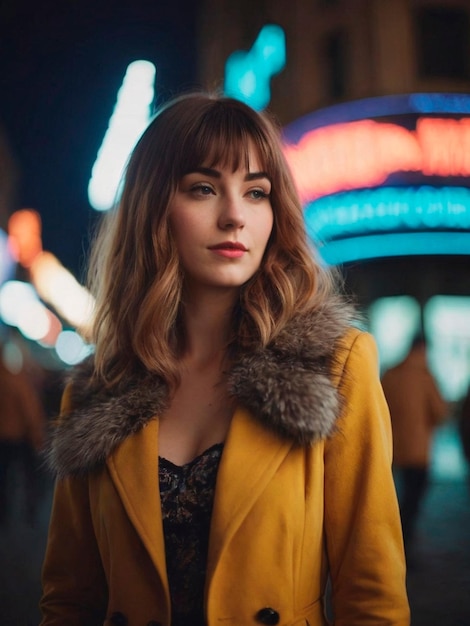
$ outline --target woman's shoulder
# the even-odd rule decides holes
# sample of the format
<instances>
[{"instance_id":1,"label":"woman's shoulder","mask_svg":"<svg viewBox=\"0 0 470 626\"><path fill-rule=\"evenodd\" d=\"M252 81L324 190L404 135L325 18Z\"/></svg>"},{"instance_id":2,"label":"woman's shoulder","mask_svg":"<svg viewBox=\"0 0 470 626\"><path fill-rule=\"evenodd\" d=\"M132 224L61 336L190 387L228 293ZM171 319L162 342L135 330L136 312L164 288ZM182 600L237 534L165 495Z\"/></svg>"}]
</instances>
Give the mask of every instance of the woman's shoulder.
<instances>
[{"instance_id":1,"label":"woman's shoulder","mask_svg":"<svg viewBox=\"0 0 470 626\"><path fill-rule=\"evenodd\" d=\"M378 353L377 345L374 337L370 332L358 326L350 326L339 339L335 347L338 355L339 355L346 360L352 351L362 354L376 357Z\"/></svg>"},{"instance_id":2,"label":"woman's shoulder","mask_svg":"<svg viewBox=\"0 0 470 626\"><path fill-rule=\"evenodd\" d=\"M128 436L136 432L166 408L168 397L167 388L159 378L153 376L128 378L119 385L109 388L93 379L93 361L89 360L74 368L69 374L62 399L61 414L53 423L46 449L46 460L51 470L59 477L86 473L102 465L113 449Z\"/></svg>"},{"instance_id":3,"label":"woman's shoulder","mask_svg":"<svg viewBox=\"0 0 470 626\"><path fill-rule=\"evenodd\" d=\"M334 378L339 381L346 371L359 371L363 368L364 373L370 369L379 377L379 358L377 345L372 334L358 327L351 326L340 338L336 344L331 370Z\"/></svg>"},{"instance_id":4,"label":"woman's shoulder","mask_svg":"<svg viewBox=\"0 0 470 626\"><path fill-rule=\"evenodd\" d=\"M342 307L330 302L293 317L276 337L267 346L241 356L232 369L228 378L229 392L238 402L245 407L265 425L276 431L279 435L292 439L301 444L308 444L328 436L333 432L335 423L340 411L341 402L334 373L337 361L344 361L347 348L361 332L352 326L357 316L354 309L344 302Z\"/></svg>"},{"instance_id":5,"label":"woman's shoulder","mask_svg":"<svg viewBox=\"0 0 470 626\"><path fill-rule=\"evenodd\" d=\"M308 309L293 316L273 342L273 347L278 350L284 349L290 352L299 350L307 359L310 353L313 357L332 355L337 349L339 344L357 330L361 322L361 315L354 303L340 295L335 295L318 304L314 304Z\"/></svg>"}]
</instances>

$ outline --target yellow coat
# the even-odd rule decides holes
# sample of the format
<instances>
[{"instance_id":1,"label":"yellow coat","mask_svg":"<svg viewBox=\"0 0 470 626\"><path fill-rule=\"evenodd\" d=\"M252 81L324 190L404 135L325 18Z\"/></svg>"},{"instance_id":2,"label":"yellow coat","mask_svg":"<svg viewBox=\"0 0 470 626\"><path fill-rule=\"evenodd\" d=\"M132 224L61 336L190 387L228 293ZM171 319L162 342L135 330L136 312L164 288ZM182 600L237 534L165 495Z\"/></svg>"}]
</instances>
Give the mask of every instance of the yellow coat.
<instances>
[{"instance_id":1,"label":"yellow coat","mask_svg":"<svg viewBox=\"0 0 470 626\"><path fill-rule=\"evenodd\" d=\"M350 329L335 350L331 368L331 384L340 391L342 410L329 436L303 446L267 427L246 408L239 407L235 412L219 466L211 526L205 596L207 626L264 624L325 626L324 596L330 574L336 626L408 626L409 612L405 587L405 566L399 515L391 471L392 449L389 416L379 382L376 349L370 334ZM84 626L120 624L132 626L170 626L170 605L158 484L158 419L151 419L120 442L107 457L105 463L88 473L75 472L57 480L47 551L43 573L42 626Z\"/></svg>"}]
</instances>

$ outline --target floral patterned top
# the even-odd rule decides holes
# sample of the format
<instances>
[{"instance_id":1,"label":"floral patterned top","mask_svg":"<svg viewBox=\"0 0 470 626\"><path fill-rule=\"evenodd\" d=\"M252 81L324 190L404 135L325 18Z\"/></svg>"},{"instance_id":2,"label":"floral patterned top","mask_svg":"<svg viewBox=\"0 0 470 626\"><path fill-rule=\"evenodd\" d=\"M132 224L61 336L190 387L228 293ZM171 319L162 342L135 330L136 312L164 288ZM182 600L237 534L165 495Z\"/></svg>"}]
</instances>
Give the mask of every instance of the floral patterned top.
<instances>
[{"instance_id":1,"label":"floral patterned top","mask_svg":"<svg viewBox=\"0 0 470 626\"><path fill-rule=\"evenodd\" d=\"M178 466L163 458L159 457L159 480L165 542L167 568L170 590L172 614L172 626L205 626L203 603L210 523L217 473L224 444L220 443L213 446L190 462L182 466Z\"/></svg>"}]
</instances>

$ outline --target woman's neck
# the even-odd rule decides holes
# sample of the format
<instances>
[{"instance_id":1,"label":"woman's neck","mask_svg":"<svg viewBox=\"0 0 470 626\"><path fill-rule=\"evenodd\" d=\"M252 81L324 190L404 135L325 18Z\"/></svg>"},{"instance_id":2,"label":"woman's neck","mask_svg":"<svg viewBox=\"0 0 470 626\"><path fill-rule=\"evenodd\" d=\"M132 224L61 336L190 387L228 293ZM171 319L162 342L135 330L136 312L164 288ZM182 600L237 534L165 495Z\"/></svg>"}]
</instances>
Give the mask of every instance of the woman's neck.
<instances>
[{"instance_id":1,"label":"woman's neck","mask_svg":"<svg viewBox=\"0 0 470 626\"><path fill-rule=\"evenodd\" d=\"M223 361L231 334L231 325L233 321L233 310L235 299L232 293L226 294L218 292L204 298L190 299L185 302L183 318L185 341L182 357L184 361L203 364L216 359Z\"/></svg>"}]
</instances>

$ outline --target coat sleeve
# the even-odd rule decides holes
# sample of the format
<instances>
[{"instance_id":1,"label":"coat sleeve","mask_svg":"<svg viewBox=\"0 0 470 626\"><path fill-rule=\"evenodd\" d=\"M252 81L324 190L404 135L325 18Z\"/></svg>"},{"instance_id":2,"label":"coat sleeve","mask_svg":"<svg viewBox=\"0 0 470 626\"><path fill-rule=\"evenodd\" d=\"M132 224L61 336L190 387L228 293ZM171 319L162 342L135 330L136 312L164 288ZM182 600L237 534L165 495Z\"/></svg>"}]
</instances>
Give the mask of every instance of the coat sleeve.
<instances>
[{"instance_id":1,"label":"coat sleeve","mask_svg":"<svg viewBox=\"0 0 470 626\"><path fill-rule=\"evenodd\" d=\"M408 626L410 622L405 582L405 561L399 512L391 469L392 447L390 418L379 380L377 352L372 336L358 331L351 331L340 350L337 368L339 388L343 401L343 409L336 432L325 444L325 532L332 587L332 600L336 626L364 626L369 625Z\"/></svg>"},{"instance_id":2,"label":"coat sleeve","mask_svg":"<svg viewBox=\"0 0 470 626\"><path fill-rule=\"evenodd\" d=\"M97 626L103 624L107 605L107 586L92 522L89 498L88 477L71 477L56 481L50 522L48 539L42 573L43 594L40 603L42 614L41 626ZM61 419L66 419L70 389L64 391L62 404Z\"/></svg>"}]
</instances>

